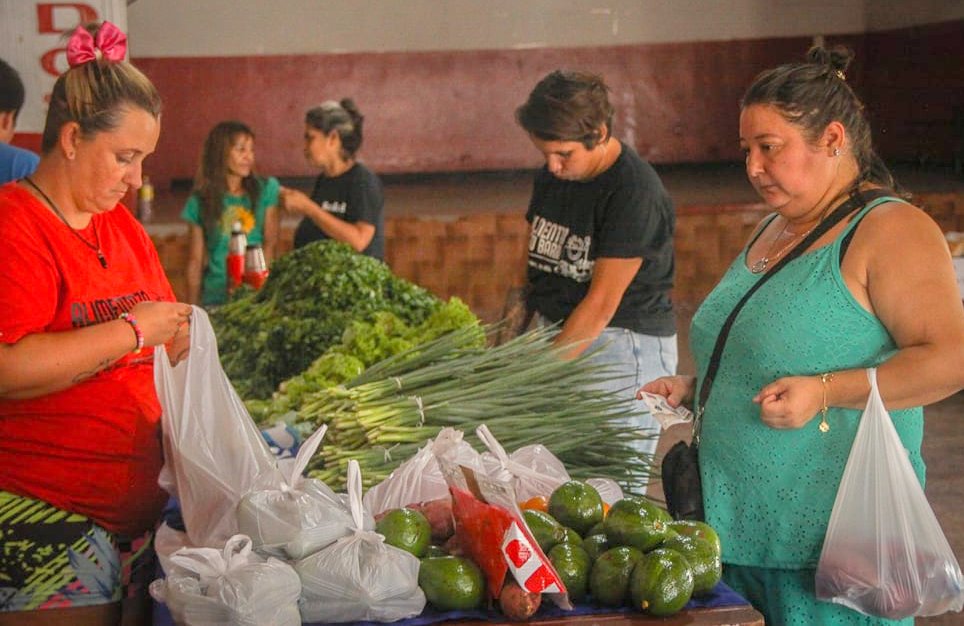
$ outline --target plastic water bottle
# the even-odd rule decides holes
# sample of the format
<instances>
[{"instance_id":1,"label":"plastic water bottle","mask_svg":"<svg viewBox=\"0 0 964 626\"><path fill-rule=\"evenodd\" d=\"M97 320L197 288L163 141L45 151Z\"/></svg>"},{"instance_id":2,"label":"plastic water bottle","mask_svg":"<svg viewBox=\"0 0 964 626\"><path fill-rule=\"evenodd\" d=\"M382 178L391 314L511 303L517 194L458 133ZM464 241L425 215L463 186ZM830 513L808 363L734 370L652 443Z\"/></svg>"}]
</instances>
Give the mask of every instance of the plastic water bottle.
<instances>
[{"instance_id":1,"label":"plastic water bottle","mask_svg":"<svg viewBox=\"0 0 964 626\"><path fill-rule=\"evenodd\" d=\"M268 275L268 269L261 244L248 244L246 248L244 268L244 282L257 290L261 288Z\"/></svg>"},{"instance_id":2,"label":"plastic water bottle","mask_svg":"<svg viewBox=\"0 0 964 626\"><path fill-rule=\"evenodd\" d=\"M245 256L247 245L247 239L240 221L235 221L232 226L228 252L226 261L227 277L227 286L229 292L237 288L243 282L245 267Z\"/></svg>"},{"instance_id":3,"label":"plastic water bottle","mask_svg":"<svg viewBox=\"0 0 964 626\"><path fill-rule=\"evenodd\" d=\"M144 175L142 185L139 189L137 195L137 218L142 223L147 223L151 221L153 212L154 187L150 181L149 177Z\"/></svg>"}]
</instances>

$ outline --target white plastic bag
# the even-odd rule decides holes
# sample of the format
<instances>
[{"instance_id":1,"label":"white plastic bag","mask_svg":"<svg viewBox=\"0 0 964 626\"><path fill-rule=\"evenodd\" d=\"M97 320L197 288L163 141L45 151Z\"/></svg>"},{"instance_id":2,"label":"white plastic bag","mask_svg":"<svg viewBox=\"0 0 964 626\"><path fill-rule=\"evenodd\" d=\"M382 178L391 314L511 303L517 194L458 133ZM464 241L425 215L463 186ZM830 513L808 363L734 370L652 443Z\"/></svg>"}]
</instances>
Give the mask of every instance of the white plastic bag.
<instances>
[{"instance_id":1,"label":"white plastic bag","mask_svg":"<svg viewBox=\"0 0 964 626\"><path fill-rule=\"evenodd\" d=\"M296 563L295 568L302 581L302 595L299 603L302 619L306 622L337 623L359 621L390 622L419 615L425 607L426 599L418 583L419 561L414 555L385 543L383 535L364 529L361 476L357 461L351 460L348 469L348 494L355 527L351 535L338 539L335 543Z\"/></svg>"},{"instance_id":2,"label":"white plastic bag","mask_svg":"<svg viewBox=\"0 0 964 626\"><path fill-rule=\"evenodd\" d=\"M441 430L435 440L431 440L414 455L399 466L384 480L367 491L363 499L365 506L375 516L393 509L405 507L412 504L444 499L449 497L448 487L442 474L433 451L437 441L445 441L446 437L455 436L461 441L462 433L449 427ZM468 443L463 444L470 447Z\"/></svg>"},{"instance_id":3,"label":"white plastic bag","mask_svg":"<svg viewBox=\"0 0 964 626\"><path fill-rule=\"evenodd\" d=\"M201 308L193 307L191 322L191 344L188 358L172 368L167 358L154 358L155 385L161 406L165 464L159 480L162 487L178 499L186 529L192 545L218 548L238 532L236 509L240 499L267 473L277 473L275 459L224 372L219 361L216 338L207 315Z\"/></svg>"},{"instance_id":4,"label":"white plastic bag","mask_svg":"<svg viewBox=\"0 0 964 626\"><path fill-rule=\"evenodd\" d=\"M537 444L521 447L509 455L484 423L476 428L476 434L489 450L481 455L488 476L501 480L511 480L516 497L524 501L536 496L547 496L559 486L571 479L562 462L543 446Z\"/></svg>"},{"instance_id":5,"label":"white plastic bag","mask_svg":"<svg viewBox=\"0 0 964 626\"><path fill-rule=\"evenodd\" d=\"M165 574L169 574L174 569L170 559L172 555L182 548L192 548L196 547L191 544L185 532L174 529L165 522L160 525L154 536L153 546L160 565Z\"/></svg>"},{"instance_id":6,"label":"white plastic bag","mask_svg":"<svg viewBox=\"0 0 964 626\"><path fill-rule=\"evenodd\" d=\"M222 551L211 548L182 548L170 556L170 570L166 578L153 581L149 587L152 597L168 606L175 623L193 626L260 626L267 624L282 626L297 626L302 623L297 603L301 587L300 580L291 566L275 558L264 559L252 552L250 539L241 534L230 538Z\"/></svg>"},{"instance_id":7,"label":"white plastic bag","mask_svg":"<svg viewBox=\"0 0 964 626\"><path fill-rule=\"evenodd\" d=\"M259 485L242 497L237 512L240 531L250 537L257 551L282 558L301 559L329 545L339 538L354 531L354 525L348 503L320 480L303 478L302 474L325 434L328 426L322 426L301 446L293 464L288 468L288 475L281 475L281 480L265 485ZM369 514L364 521L367 529L374 529L374 520Z\"/></svg>"},{"instance_id":8,"label":"white plastic bag","mask_svg":"<svg viewBox=\"0 0 964 626\"><path fill-rule=\"evenodd\" d=\"M549 496L557 487L570 480L570 476L562 462L550 451L540 444L526 445L508 454L484 423L476 429L476 434L490 451L482 453L481 458L488 475L494 478L506 479L511 477L515 493L521 502L537 496ZM612 504L623 498L623 491L615 481L605 478L592 478L585 481L598 491L604 502Z\"/></svg>"},{"instance_id":9,"label":"white plastic bag","mask_svg":"<svg viewBox=\"0 0 964 626\"><path fill-rule=\"evenodd\" d=\"M964 600L961 570L918 481L878 390L875 369L867 369L871 390L836 497L815 578L817 598L846 606L862 613L893 619L941 614L950 611L961 611Z\"/></svg>"}]
</instances>

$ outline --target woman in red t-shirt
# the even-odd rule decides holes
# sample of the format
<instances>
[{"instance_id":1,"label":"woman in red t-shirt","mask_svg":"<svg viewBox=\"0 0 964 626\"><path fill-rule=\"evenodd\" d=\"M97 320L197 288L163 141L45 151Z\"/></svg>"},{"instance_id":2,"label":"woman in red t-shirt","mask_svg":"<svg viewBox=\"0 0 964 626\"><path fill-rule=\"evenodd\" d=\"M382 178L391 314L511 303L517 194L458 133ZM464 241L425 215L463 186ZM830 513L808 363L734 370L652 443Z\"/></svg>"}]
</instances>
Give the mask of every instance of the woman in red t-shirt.
<instances>
[{"instance_id":1,"label":"woman in red t-shirt","mask_svg":"<svg viewBox=\"0 0 964 626\"><path fill-rule=\"evenodd\" d=\"M151 553L146 547L166 496L156 483L161 464L159 406L153 383L154 347L169 344L172 356L186 343L190 305L176 302L151 240L119 200L141 185L142 161L153 152L159 135L160 99L155 88L142 73L124 60L127 37L109 22L77 28L66 47L70 68L54 85L42 140L42 158L34 175L0 187L0 269L0 473L0 605L0 624L117 624L120 618L136 624L135 603L120 603L131 591L130 568L150 579L154 569L140 559L126 559L123 553Z\"/></svg>"}]
</instances>

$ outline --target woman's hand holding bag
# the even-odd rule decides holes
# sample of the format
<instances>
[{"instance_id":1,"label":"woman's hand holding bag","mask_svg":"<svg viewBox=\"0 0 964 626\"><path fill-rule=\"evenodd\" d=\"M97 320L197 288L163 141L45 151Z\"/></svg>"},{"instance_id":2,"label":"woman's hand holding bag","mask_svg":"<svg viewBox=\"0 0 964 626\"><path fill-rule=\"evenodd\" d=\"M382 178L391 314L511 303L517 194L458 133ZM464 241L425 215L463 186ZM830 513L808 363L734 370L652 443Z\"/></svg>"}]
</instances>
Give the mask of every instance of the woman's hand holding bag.
<instances>
[{"instance_id":1,"label":"woman's hand holding bag","mask_svg":"<svg viewBox=\"0 0 964 626\"><path fill-rule=\"evenodd\" d=\"M879 393L875 369L869 369L870 393L836 497L815 578L816 598L843 605L865 614L897 619L913 616L930 616L963 609L964 597L960 567L926 498Z\"/></svg>"}]
</instances>

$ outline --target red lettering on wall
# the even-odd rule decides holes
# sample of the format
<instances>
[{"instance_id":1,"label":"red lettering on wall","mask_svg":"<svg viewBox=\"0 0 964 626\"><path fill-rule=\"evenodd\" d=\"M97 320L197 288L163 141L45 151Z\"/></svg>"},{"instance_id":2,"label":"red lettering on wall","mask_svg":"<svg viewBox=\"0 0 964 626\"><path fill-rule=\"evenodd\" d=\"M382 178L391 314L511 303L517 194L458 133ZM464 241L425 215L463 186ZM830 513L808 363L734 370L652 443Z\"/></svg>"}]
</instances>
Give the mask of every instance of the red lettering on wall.
<instances>
[{"instance_id":1,"label":"red lettering on wall","mask_svg":"<svg viewBox=\"0 0 964 626\"><path fill-rule=\"evenodd\" d=\"M61 72L57 65L57 58L65 54L65 48L56 48L47 51L41 56L40 61L42 68L46 73L55 77L59 76Z\"/></svg>"},{"instance_id":2,"label":"red lettering on wall","mask_svg":"<svg viewBox=\"0 0 964 626\"><path fill-rule=\"evenodd\" d=\"M37 3L38 29L39 34L55 34L71 30L80 24L84 24L89 22L98 21L98 13L96 9L85 3ZM65 25L54 23L56 10L76 11L77 20Z\"/></svg>"},{"instance_id":3,"label":"red lettering on wall","mask_svg":"<svg viewBox=\"0 0 964 626\"><path fill-rule=\"evenodd\" d=\"M72 30L79 25L100 20L98 11L87 3L39 3L36 5L38 29L38 34L58 34ZM58 60L65 54L65 47L49 49L40 57L40 63L43 71L54 77L58 77L66 67L66 63L58 64ZM75 14L77 19L66 19L65 12L69 15Z\"/></svg>"}]
</instances>

